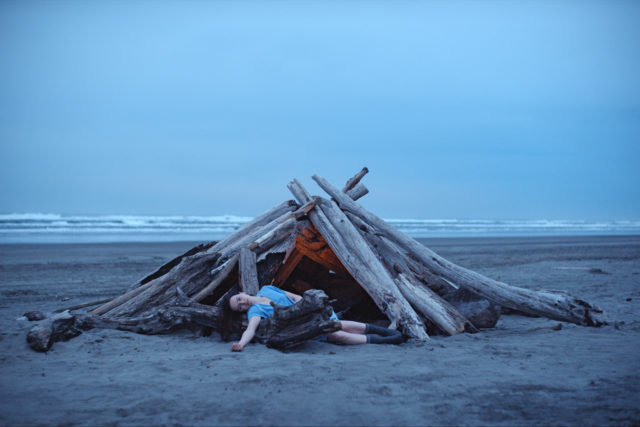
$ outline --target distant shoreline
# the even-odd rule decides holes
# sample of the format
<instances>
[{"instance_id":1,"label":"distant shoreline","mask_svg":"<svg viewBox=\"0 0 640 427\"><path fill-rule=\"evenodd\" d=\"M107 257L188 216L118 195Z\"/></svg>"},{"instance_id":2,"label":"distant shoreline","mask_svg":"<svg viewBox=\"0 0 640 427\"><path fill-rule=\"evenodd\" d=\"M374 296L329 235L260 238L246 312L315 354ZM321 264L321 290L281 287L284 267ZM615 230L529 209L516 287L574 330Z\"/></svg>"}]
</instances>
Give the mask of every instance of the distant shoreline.
<instances>
[{"instance_id":1,"label":"distant shoreline","mask_svg":"<svg viewBox=\"0 0 640 427\"><path fill-rule=\"evenodd\" d=\"M542 234L538 235L470 235L448 236L414 237L417 241L422 243L431 242L438 242L438 244L446 244L446 242L453 242L460 244L466 241L477 243L483 240L489 242L493 241L498 242L516 242L520 240L530 242L534 241L547 242L557 242L561 240L574 240L583 242L591 240L612 239L616 240L631 239L637 239L640 234L565 234L545 235ZM209 239L187 239L165 240L73 240L47 241L3 241L0 237L0 246L45 245L109 245L113 246L122 245L126 246L137 245L160 245L195 246L199 244L207 242L218 241L226 236Z\"/></svg>"},{"instance_id":2,"label":"distant shoreline","mask_svg":"<svg viewBox=\"0 0 640 427\"><path fill-rule=\"evenodd\" d=\"M213 216L152 216L130 215L97 215L93 216L46 214L0 214L0 243L88 243L111 242L166 242L219 240L242 228L252 218L231 215ZM550 236L585 236L640 235L640 220L552 220L548 219L526 220L502 219L395 219L385 220L404 233L415 238L465 238Z\"/></svg>"}]
</instances>

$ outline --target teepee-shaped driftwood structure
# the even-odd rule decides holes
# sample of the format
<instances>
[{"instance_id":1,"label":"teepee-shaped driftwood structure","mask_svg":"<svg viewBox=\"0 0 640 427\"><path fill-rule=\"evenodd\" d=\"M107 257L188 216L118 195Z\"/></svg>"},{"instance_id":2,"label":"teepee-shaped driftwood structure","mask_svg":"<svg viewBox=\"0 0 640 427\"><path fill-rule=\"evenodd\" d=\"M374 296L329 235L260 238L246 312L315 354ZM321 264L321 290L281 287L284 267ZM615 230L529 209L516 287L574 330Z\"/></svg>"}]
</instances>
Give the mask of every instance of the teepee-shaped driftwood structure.
<instances>
[{"instance_id":1,"label":"teepee-shaped driftwood structure","mask_svg":"<svg viewBox=\"0 0 640 427\"><path fill-rule=\"evenodd\" d=\"M451 335L494 325L502 307L528 314L589 326L598 326L604 323L601 310L586 302L559 291L537 291L511 286L449 262L415 240L407 236L355 202L369 191L359 182L368 171L365 167L340 190L318 175L312 177L331 198L312 197L296 179L287 185L297 201L290 200L274 207L219 242L200 245L164 265L135 285L132 289L86 313L62 313L36 325L27 337L33 349L46 351L54 341L77 335L81 330L98 327L123 329L144 333L162 333L186 326L217 328L221 298L235 286L254 295L261 285L272 284L301 293L312 288L320 288L332 298L337 311L357 316L384 316L408 337L427 341L429 330ZM329 320L328 297L322 292L305 292L303 301L291 307L277 308L275 317L263 321L258 334L260 340L277 347L285 347L337 329L339 325Z\"/></svg>"}]
</instances>

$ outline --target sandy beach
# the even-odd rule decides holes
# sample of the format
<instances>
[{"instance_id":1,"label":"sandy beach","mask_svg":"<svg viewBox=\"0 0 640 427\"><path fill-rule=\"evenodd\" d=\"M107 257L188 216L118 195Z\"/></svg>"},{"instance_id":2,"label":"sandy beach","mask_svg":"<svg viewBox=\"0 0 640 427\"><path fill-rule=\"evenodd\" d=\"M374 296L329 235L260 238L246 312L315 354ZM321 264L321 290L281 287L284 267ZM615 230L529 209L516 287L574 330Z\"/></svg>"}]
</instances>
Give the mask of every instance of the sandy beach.
<instances>
[{"instance_id":1,"label":"sandy beach","mask_svg":"<svg viewBox=\"0 0 640 427\"><path fill-rule=\"evenodd\" d=\"M19 317L28 310L46 311L116 295L161 264L199 243L25 244L0 245L0 382L0 425L492 425L639 425L640 417L640 236L610 236L606 237L552 237L427 239L422 242L452 261L496 279L527 288L565 290L603 308L611 322L602 328L582 327L541 318L503 315L494 329L451 337L434 336L429 342L391 345L345 347L312 341L286 354L252 343L241 353L231 353L229 343L222 342L217 334L200 339L189 332L160 336L146 336L114 330L91 330L67 342L56 343L48 353L36 353L27 346L26 333L33 324Z\"/></svg>"}]
</instances>

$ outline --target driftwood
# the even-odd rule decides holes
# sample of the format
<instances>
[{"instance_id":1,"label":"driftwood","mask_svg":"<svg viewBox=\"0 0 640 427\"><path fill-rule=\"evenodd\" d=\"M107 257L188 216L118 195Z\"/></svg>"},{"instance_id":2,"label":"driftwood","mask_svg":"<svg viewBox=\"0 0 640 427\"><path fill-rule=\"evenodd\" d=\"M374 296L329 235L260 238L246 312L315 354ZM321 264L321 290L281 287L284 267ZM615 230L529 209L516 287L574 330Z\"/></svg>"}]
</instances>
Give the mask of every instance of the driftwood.
<instances>
[{"instance_id":1,"label":"driftwood","mask_svg":"<svg viewBox=\"0 0 640 427\"><path fill-rule=\"evenodd\" d=\"M371 249L354 227L336 206L325 200L320 199L316 205L316 209L309 212L310 219L314 226L320 231L335 254L353 277L365 290L393 323L398 323L409 337L427 340L428 336L419 317L399 292L392 279L380 263ZM292 193L301 203L305 203L312 198L298 181L294 179L288 186Z\"/></svg>"},{"instance_id":2,"label":"driftwood","mask_svg":"<svg viewBox=\"0 0 640 427\"><path fill-rule=\"evenodd\" d=\"M240 287L241 290L250 295L256 295L259 290L256 261L256 254L248 248L242 248L239 255L239 265Z\"/></svg>"},{"instance_id":3,"label":"driftwood","mask_svg":"<svg viewBox=\"0 0 640 427\"><path fill-rule=\"evenodd\" d=\"M71 314L67 311L41 321L31 329L27 336L27 340L32 349L43 352L48 351L55 342L68 340L90 329L115 329L145 334L164 334L183 328L192 328L196 326L217 327L220 308L215 306L195 304L189 306L172 306L160 307L143 316L120 319L112 319L90 314ZM318 289L305 292L302 300L293 306L286 307L274 305L274 316L262 321L256 334L257 340L273 348L288 349L300 344L305 341L336 331L340 329L340 322L330 319L332 311L327 295Z\"/></svg>"},{"instance_id":4,"label":"driftwood","mask_svg":"<svg viewBox=\"0 0 640 427\"><path fill-rule=\"evenodd\" d=\"M261 285L270 284L304 295L302 302L290 307L275 307L275 316L262 322L258 330L258 341L277 348L289 348L311 338L337 330L340 324L329 319L329 299L333 298L338 311L366 321L386 318L401 329L406 336L420 340L428 340L427 330L450 335L493 327L504 309L596 327L604 323L602 311L586 302L557 291L538 291L510 286L454 264L399 231L354 201L369 191L360 181L369 170L365 168L349 179L341 191L316 174L312 177L332 199L311 196L296 179L287 186L298 202L286 201L259 216L217 243L203 243L166 263L136 283L121 295L107 301L97 301L70 307L75 310L101 304L87 313L61 313L48 317L36 312L27 313L30 319L41 320L28 334L29 344L36 350L45 351L56 341L72 338L87 329L98 328L120 329L148 334L167 333L179 328L216 329L223 302L237 289L255 295ZM234 328L241 329L243 325L238 321Z\"/></svg>"},{"instance_id":5,"label":"driftwood","mask_svg":"<svg viewBox=\"0 0 640 427\"><path fill-rule=\"evenodd\" d=\"M435 274L488 299L499 305L515 309L523 312L587 326L598 326L606 323L600 309L586 302L559 291L537 291L508 285L459 266L441 257L415 240L405 235L375 215L363 208L341 192L320 176L314 174L313 178L323 190L336 200L342 210L350 213L360 218L375 229L377 233L384 236L422 263Z\"/></svg>"},{"instance_id":6,"label":"driftwood","mask_svg":"<svg viewBox=\"0 0 640 427\"><path fill-rule=\"evenodd\" d=\"M216 328L219 311L217 307L199 305L194 307L180 306L158 307L145 316L117 319L111 319L91 314L72 314L67 311L57 314L42 321L32 327L27 336L27 340L32 349L39 351L47 351L56 341L65 341L78 335L84 331L96 328L105 329L116 329L145 334L159 334L171 332L184 327L199 325Z\"/></svg>"},{"instance_id":7,"label":"driftwood","mask_svg":"<svg viewBox=\"0 0 640 427\"><path fill-rule=\"evenodd\" d=\"M276 349L288 349L307 341L341 329L340 322L329 318L333 312L328 296L320 290L315 289L304 292L302 300L291 306L279 306L272 303L274 310L274 315L267 319L263 319L256 334L256 340Z\"/></svg>"}]
</instances>

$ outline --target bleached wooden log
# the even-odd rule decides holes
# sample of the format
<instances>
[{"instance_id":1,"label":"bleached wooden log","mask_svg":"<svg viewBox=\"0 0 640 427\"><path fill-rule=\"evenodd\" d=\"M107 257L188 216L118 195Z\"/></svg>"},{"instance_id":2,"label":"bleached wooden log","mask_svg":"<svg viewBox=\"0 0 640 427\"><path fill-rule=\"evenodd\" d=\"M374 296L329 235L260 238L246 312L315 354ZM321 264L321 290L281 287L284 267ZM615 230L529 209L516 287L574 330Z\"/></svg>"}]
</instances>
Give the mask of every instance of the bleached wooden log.
<instances>
[{"instance_id":1,"label":"bleached wooden log","mask_svg":"<svg viewBox=\"0 0 640 427\"><path fill-rule=\"evenodd\" d=\"M606 323L601 310L585 301L572 297L564 292L554 291L537 291L513 286L491 279L476 272L464 268L450 262L393 227L355 202L323 178L314 174L313 179L330 195L337 201L341 209L359 217L375 229L377 233L383 235L428 267L432 272L498 304L527 313L588 326L599 326Z\"/></svg>"},{"instance_id":2,"label":"bleached wooden log","mask_svg":"<svg viewBox=\"0 0 640 427\"><path fill-rule=\"evenodd\" d=\"M194 247L190 249L186 252L172 259L168 262L159 267L156 271L146 276L129 289L132 290L139 286L141 286L167 273L181 262L184 258L193 256L201 252L205 252L215 245L218 242L210 242L206 243L203 243Z\"/></svg>"},{"instance_id":3,"label":"bleached wooden log","mask_svg":"<svg viewBox=\"0 0 640 427\"><path fill-rule=\"evenodd\" d=\"M287 213L292 212L299 208L298 204L292 200L288 200L270 209L252 220L225 238L209 249L210 252L216 252L223 253L227 247L232 246L240 240L251 234L256 230L280 218Z\"/></svg>"},{"instance_id":4,"label":"bleached wooden log","mask_svg":"<svg viewBox=\"0 0 640 427\"><path fill-rule=\"evenodd\" d=\"M346 212L347 217L356 227L361 234L380 255L382 262L387 266L390 271L403 272L410 272L433 291L439 295L449 293L458 289L449 282L433 273L424 265L406 255L406 253L392 242L386 238L375 233L373 228L371 227L358 217L350 213Z\"/></svg>"},{"instance_id":5,"label":"bleached wooden log","mask_svg":"<svg viewBox=\"0 0 640 427\"><path fill-rule=\"evenodd\" d=\"M71 311L94 306L106 303L112 300L112 298L104 298L102 299L88 302L75 305L67 307L54 310L53 313L58 313L66 311Z\"/></svg>"},{"instance_id":6,"label":"bleached wooden log","mask_svg":"<svg viewBox=\"0 0 640 427\"><path fill-rule=\"evenodd\" d=\"M256 264L256 254L248 248L241 248L239 255L239 277L240 289L244 292L250 295L258 295L259 287Z\"/></svg>"},{"instance_id":7,"label":"bleached wooden log","mask_svg":"<svg viewBox=\"0 0 640 427\"><path fill-rule=\"evenodd\" d=\"M139 315L156 307L171 303L176 297L176 288L180 287L189 295L194 294L194 289L200 289L206 286L212 279L211 272L219 261L218 254L201 252L192 256L183 258L179 264L167 273L151 281L138 295L107 311L102 315L112 317L130 317Z\"/></svg>"},{"instance_id":8,"label":"bleached wooden log","mask_svg":"<svg viewBox=\"0 0 640 427\"><path fill-rule=\"evenodd\" d=\"M293 233L297 222L296 218L289 218L278 225L267 233L266 233L248 245L248 248L256 253L260 253L280 242Z\"/></svg>"},{"instance_id":9,"label":"bleached wooden log","mask_svg":"<svg viewBox=\"0 0 640 427\"><path fill-rule=\"evenodd\" d=\"M222 269L218 273L214 275L213 279L205 288L201 290L195 295L191 298L191 302L199 302L208 296L212 294L215 289L224 281L233 270L236 266L240 254L236 254L227 261Z\"/></svg>"},{"instance_id":10,"label":"bleached wooden log","mask_svg":"<svg viewBox=\"0 0 640 427\"><path fill-rule=\"evenodd\" d=\"M338 252L334 251L351 274L361 285L392 323L398 324L406 334L414 338L424 340L428 338L424 325L417 314L396 286L392 278L366 242L344 214L333 201L321 199L320 207L325 214L340 237L345 241L348 251L356 254L361 263L354 263L351 269L346 265ZM356 275L361 276L359 281Z\"/></svg>"},{"instance_id":11,"label":"bleached wooden log","mask_svg":"<svg viewBox=\"0 0 640 427\"><path fill-rule=\"evenodd\" d=\"M106 313L116 307L117 307L140 294L156 284L153 280L143 285L136 288L117 297L112 299L104 304L90 311L88 311L92 314L99 315Z\"/></svg>"},{"instance_id":12,"label":"bleached wooden log","mask_svg":"<svg viewBox=\"0 0 640 427\"><path fill-rule=\"evenodd\" d=\"M418 281L408 274L401 273L396 277L395 281L400 291L411 304L414 307L424 316L432 322L445 333L449 335L454 335L465 331L476 332L477 330L471 323L446 301L441 298L428 288L421 286Z\"/></svg>"},{"instance_id":13,"label":"bleached wooden log","mask_svg":"<svg viewBox=\"0 0 640 427\"><path fill-rule=\"evenodd\" d=\"M97 308L91 311L92 314L115 316L131 316L143 312L146 304L148 310L155 306L169 303L175 294L172 287L182 285L186 293L192 294L200 290L212 280L201 272L207 272L225 262L238 252L240 248L254 242L270 232L288 220L304 214L304 210L296 212L300 207L295 201L289 200L278 205L257 217L238 230L216 244L200 245L171 261L141 281L141 285ZM182 283L186 276L188 283ZM191 271L190 275L186 274Z\"/></svg>"},{"instance_id":14,"label":"bleached wooden log","mask_svg":"<svg viewBox=\"0 0 640 427\"><path fill-rule=\"evenodd\" d=\"M316 208L309 212L310 220L322 235L335 254L353 277L371 297L384 314L392 321L400 325L405 333L411 337L422 340L429 339L424 326L413 309L400 292L390 276L358 232L336 205L323 199L317 199ZM294 180L288 186L299 202L305 203L312 198L298 181Z\"/></svg>"}]
</instances>

